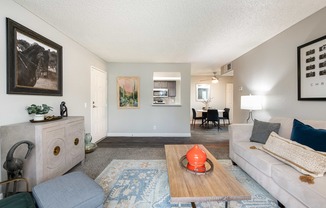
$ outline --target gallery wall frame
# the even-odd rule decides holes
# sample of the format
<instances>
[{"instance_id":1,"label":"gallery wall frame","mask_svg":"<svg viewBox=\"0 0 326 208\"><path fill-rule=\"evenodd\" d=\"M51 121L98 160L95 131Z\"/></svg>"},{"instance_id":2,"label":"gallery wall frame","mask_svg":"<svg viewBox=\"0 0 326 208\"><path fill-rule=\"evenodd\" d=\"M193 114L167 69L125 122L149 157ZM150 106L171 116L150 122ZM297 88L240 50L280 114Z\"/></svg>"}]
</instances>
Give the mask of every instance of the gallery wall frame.
<instances>
[{"instance_id":1,"label":"gallery wall frame","mask_svg":"<svg viewBox=\"0 0 326 208\"><path fill-rule=\"evenodd\" d=\"M137 109L139 108L140 94L139 90L140 88L140 81L139 77L131 76L119 76L121 77L117 77L117 92L118 108L121 109Z\"/></svg>"},{"instance_id":2,"label":"gallery wall frame","mask_svg":"<svg viewBox=\"0 0 326 208\"><path fill-rule=\"evenodd\" d=\"M7 37L7 94L41 95L56 96L62 96L63 91L62 76L63 78L62 61L62 46L50 40L28 28L6 17Z\"/></svg>"},{"instance_id":3,"label":"gallery wall frame","mask_svg":"<svg viewBox=\"0 0 326 208\"><path fill-rule=\"evenodd\" d=\"M298 70L297 74L298 84L298 100L317 100L326 100L326 36L324 36L309 42L297 47L297 52Z\"/></svg>"}]
</instances>

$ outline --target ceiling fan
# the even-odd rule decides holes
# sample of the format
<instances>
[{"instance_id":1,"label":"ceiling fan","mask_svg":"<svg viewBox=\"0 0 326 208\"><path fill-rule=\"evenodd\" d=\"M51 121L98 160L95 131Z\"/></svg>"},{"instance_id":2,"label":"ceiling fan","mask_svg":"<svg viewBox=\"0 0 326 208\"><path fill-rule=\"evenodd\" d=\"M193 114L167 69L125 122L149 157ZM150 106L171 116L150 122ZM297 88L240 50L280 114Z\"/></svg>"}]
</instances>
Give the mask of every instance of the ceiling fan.
<instances>
[{"instance_id":1,"label":"ceiling fan","mask_svg":"<svg viewBox=\"0 0 326 208\"><path fill-rule=\"evenodd\" d=\"M218 83L219 81L219 79L216 74L217 74L217 72L213 72L213 77L212 75L211 79L207 80L199 80L202 81L210 81L214 84Z\"/></svg>"}]
</instances>

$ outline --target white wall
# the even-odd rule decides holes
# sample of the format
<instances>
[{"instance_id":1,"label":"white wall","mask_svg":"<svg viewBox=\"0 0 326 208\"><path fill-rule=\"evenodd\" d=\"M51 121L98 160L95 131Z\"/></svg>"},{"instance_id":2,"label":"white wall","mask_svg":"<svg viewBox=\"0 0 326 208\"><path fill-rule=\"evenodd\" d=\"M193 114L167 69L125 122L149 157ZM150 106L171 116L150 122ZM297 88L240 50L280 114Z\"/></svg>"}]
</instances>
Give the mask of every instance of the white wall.
<instances>
[{"instance_id":1,"label":"white wall","mask_svg":"<svg viewBox=\"0 0 326 208\"><path fill-rule=\"evenodd\" d=\"M111 136L190 136L189 114L190 106L190 102L189 98L190 92L190 64L148 64L108 63L108 104L109 108L108 115L108 135ZM153 85L153 72L181 72L181 106L153 106L152 103L153 99L152 95ZM116 81L118 76L136 76L140 78L140 109L119 109L118 107ZM156 129L152 128L156 125Z\"/></svg>"},{"instance_id":2,"label":"white wall","mask_svg":"<svg viewBox=\"0 0 326 208\"><path fill-rule=\"evenodd\" d=\"M234 115L235 122L245 122L248 112L244 110L240 110L240 95L256 94L265 95L264 110L254 112L254 117L263 120L267 120L271 117L280 116L293 117L305 119L311 119L326 120L325 101L297 101L297 47L303 44L311 41L322 36L326 35L326 26L325 22L326 16L326 7L318 12L295 25L266 42L232 62L234 71L234 106L235 110ZM244 88L240 92L240 86Z\"/></svg>"},{"instance_id":3,"label":"white wall","mask_svg":"<svg viewBox=\"0 0 326 208\"><path fill-rule=\"evenodd\" d=\"M106 69L106 63L102 60L45 22L10 0L1 0L0 7L0 80L0 98L1 102L0 109L0 126L3 125L28 121L31 119L24 108L32 103L39 104L45 103L55 108L53 112L51 110L50 115L60 115L59 109L61 101L65 101L68 108L68 112L69 116L85 116L86 131L90 132L90 110L89 106L90 100L90 67L94 66L101 69ZM55 42L63 47L63 96L43 96L6 94L6 84L7 80L6 71L6 17L7 17L23 25L49 39ZM84 107L84 103L88 104L87 108Z\"/></svg>"}]
</instances>

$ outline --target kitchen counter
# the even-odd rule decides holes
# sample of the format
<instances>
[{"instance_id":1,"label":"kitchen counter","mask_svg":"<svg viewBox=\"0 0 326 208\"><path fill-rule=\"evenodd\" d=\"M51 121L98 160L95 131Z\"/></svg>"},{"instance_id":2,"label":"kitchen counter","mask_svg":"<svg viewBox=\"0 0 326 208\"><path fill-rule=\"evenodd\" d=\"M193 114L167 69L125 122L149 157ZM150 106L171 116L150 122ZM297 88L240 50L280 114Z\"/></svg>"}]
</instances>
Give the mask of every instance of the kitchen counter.
<instances>
[{"instance_id":1,"label":"kitchen counter","mask_svg":"<svg viewBox=\"0 0 326 208\"><path fill-rule=\"evenodd\" d=\"M165 107L181 107L181 104L154 104L153 102L152 106Z\"/></svg>"}]
</instances>

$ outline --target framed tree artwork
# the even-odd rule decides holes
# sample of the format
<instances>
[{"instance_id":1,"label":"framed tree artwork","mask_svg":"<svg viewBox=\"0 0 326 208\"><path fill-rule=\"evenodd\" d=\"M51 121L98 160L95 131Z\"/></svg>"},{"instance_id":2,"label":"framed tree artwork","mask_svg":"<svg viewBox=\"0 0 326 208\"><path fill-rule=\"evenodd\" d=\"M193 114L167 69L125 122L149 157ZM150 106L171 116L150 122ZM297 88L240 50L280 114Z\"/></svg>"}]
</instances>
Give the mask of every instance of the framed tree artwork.
<instances>
[{"instance_id":1,"label":"framed tree artwork","mask_svg":"<svg viewBox=\"0 0 326 208\"><path fill-rule=\"evenodd\" d=\"M59 45L18 23L8 18L6 19L7 27L7 94L14 94L39 95L62 96L62 47Z\"/></svg>"},{"instance_id":2,"label":"framed tree artwork","mask_svg":"<svg viewBox=\"0 0 326 208\"><path fill-rule=\"evenodd\" d=\"M297 48L298 68L298 100L326 100L326 36L324 36L319 38L302 45Z\"/></svg>"},{"instance_id":3,"label":"framed tree artwork","mask_svg":"<svg viewBox=\"0 0 326 208\"><path fill-rule=\"evenodd\" d=\"M118 99L117 97L118 103L118 108L123 109L132 109L139 108L139 88L140 84L139 77L118 77L117 80L117 91Z\"/></svg>"}]
</instances>

